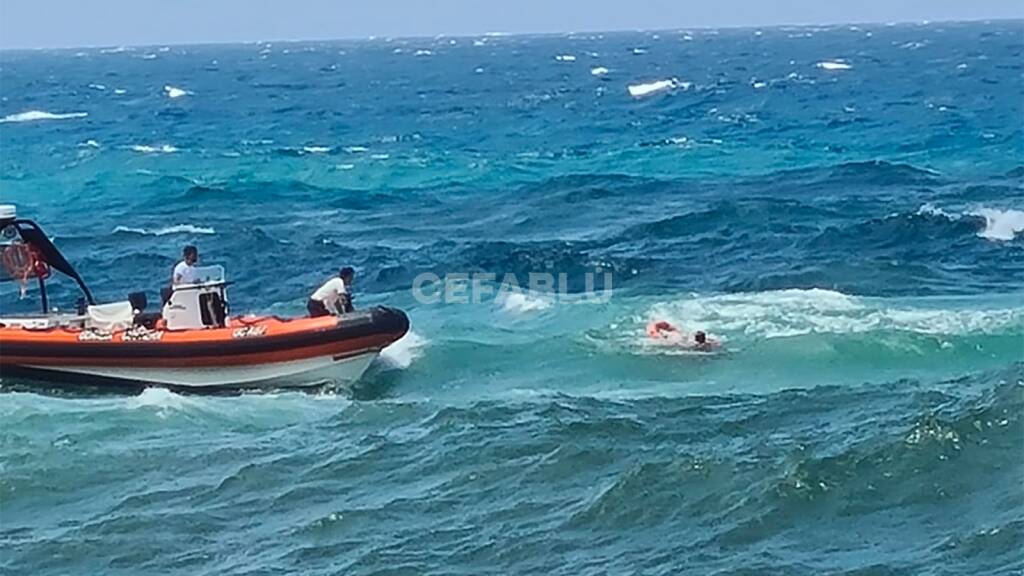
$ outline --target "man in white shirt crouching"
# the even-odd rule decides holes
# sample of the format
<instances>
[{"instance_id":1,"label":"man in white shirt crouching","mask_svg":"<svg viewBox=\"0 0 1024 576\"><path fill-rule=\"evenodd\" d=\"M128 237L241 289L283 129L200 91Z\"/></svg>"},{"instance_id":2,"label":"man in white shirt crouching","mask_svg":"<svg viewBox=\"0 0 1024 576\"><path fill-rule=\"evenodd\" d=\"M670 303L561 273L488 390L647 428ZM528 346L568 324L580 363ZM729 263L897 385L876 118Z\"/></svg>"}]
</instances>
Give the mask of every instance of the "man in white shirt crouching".
<instances>
[{"instance_id":1,"label":"man in white shirt crouching","mask_svg":"<svg viewBox=\"0 0 1024 576\"><path fill-rule=\"evenodd\" d=\"M346 266L340 270L338 276L331 279L325 283L312 294L307 303L307 307L310 317L326 316L332 314L336 315L353 311L352 301L348 289L354 279L354 269Z\"/></svg>"}]
</instances>

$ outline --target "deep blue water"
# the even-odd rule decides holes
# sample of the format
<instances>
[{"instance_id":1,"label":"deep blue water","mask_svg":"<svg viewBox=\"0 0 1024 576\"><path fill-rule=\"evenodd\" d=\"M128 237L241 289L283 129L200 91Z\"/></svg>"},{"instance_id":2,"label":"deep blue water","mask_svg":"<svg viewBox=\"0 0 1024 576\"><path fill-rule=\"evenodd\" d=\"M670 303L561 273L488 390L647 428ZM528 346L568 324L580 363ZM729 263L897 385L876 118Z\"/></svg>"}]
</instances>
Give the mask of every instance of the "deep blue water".
<instances>
[{"instance_id":1,"label":"deep blue water","mask_svg":"<svg viewBox=\"0 0 1024 576\"><path fill-rule=\"evenodd\" d=\"M527 37L486 37L0 52L0 199L41 222L103 301L163 285L184 243L198 244L204 261L228 267L233 312L300 314L308 293L341 264L357 266L357 304L387 303L408 310L413 327L354 389L201 397L151 389L132 396L32 389L5 377L0 405L0 564L10 574L536 574L1020 574L1024 533L1024 23L992 23L674 31ZM409 289L421 274L508 273L523 284L530 273L566 274L566 294L508 290L477 303L421 303ZM726 343L720 355L687 354L648 342L643 326L654 318L709 332ZM611 274L613 289L605 302L586 299L586 273ZM33 308L9 283L0 295L4 312ZM50 296L58 307L74 306L74 286L57 281Z\"/></svg>"}]
</instances>

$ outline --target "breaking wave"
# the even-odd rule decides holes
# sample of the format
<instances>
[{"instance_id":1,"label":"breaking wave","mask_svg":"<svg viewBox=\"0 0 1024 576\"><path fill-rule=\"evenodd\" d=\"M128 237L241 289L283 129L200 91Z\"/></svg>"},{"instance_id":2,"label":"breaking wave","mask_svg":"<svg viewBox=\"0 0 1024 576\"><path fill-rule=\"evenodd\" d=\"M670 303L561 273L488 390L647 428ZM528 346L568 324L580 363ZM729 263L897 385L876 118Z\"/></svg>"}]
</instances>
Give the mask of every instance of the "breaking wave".
<instances>
[{"instance_id":1,"label":"breaking wave","mask_svg":"<svg viewBox=\"0 0 1024 576\"><path fill-rule=\"evenodd\" d=\"M211 227L204 227L187 224L181 224L152 230L123 226L117 226L113 231L114 234L120 233L153 236L161 236L179 234L213 235L217 232Z\"/></svg>"},{"instance_id":2,"label":"breaking wave","mask_svg":"<svg viewBox=\"0 0 1024 576\"><path fill-rule=\"evenodd\" d=\"M31 110L29 111L7 115L0 119L0 123L19 123L46 120L58 120L84 118L89 114L85 112L59 113L54 113L37 110Z\"/></svg>"}]
</instances>

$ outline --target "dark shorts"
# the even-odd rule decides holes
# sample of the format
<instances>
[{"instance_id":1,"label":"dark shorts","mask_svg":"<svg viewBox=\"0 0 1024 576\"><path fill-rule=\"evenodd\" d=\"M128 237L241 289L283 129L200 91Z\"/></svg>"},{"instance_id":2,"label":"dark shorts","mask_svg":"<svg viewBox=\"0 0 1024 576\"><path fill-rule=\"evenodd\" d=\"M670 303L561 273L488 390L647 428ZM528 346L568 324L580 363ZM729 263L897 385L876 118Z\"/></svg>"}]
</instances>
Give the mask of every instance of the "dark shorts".
<instances>
[{"instance_id":1,"label":"dark shorts","mask_svg":"<svg viewBox=\"0 0 1024 576\"><path fill-rule=\"evenodd\" d=\"M331 313L321 301L310 299L307 302L307 309L310 317L318 317L330 315Z\"/></svg>"}]
</instances>

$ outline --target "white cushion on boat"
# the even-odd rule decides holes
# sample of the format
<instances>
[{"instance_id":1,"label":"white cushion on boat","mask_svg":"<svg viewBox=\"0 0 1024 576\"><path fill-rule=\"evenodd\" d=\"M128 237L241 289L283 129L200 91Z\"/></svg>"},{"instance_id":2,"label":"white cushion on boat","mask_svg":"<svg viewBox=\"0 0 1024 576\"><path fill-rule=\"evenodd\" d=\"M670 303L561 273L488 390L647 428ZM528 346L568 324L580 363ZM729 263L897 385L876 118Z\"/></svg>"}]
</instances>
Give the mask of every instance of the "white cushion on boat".
<instances>
[{"instance_id":1,"label":"white cushion on boat","mask_svg":"<svg viewBox=\"0 0 1024 576\"><path fill-rule=\"evenodd\" d=\"M120 302L98 305L89 306L87 310L90 327L97 329L111 331L128 328L133 324L134 316L134 311L129 301Z\"/></svg>"}]
</instances>

